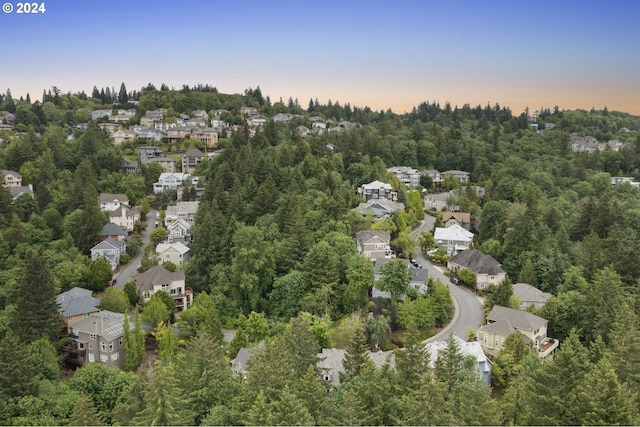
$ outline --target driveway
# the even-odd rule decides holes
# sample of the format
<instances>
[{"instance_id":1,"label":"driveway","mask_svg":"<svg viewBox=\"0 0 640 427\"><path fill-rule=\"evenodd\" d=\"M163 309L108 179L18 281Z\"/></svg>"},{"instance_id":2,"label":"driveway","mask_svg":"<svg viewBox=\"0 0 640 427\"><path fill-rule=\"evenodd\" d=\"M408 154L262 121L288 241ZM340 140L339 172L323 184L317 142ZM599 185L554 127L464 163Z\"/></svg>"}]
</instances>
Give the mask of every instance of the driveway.
<instances>
[{"instance_id":1,"label":"driveway","mask_svg":"<svg viewBox=\"0 0 640 427\"><path fill-rule=\"evenodd\" d=\"M137 266L141 264L142 257L144 252L144 248L150 243L150 234L153 230L156 219L156 215L157 211L151 210L146 217L147 228L142 234L142 246L136 255L128 264L120 266L120 269L118 273L113 276L117 279L116 285L118 288L123 289L125 283L133 280L138 275Z\"/></svg>"},{"instance_id":2,"label":"driveway","mask_svg":"<svg viewBox=\"0 0 640 427\"><path fill-rule=\"evenodd\" d=\"M448 277L444 275L445 268L433 264L425 258L421 251L418 251L417 260L423 267L428 269L430 277L438 279L449 288L454 303L455 313L451 322L441 331L435 336L427 341L442 340L452 331L459 337L464 340L468 340L468 332L470 328L477 329L481 326L484 319L484 311L482 299L476 295L469 289L463 286L455 285L450 282ZM415 237L419 236L421 232L430 230L434 226L426 224L435 224L435 218L427 216L429 218L419 223L419 225L410 233Z\"/></svg>"}]
</instances>

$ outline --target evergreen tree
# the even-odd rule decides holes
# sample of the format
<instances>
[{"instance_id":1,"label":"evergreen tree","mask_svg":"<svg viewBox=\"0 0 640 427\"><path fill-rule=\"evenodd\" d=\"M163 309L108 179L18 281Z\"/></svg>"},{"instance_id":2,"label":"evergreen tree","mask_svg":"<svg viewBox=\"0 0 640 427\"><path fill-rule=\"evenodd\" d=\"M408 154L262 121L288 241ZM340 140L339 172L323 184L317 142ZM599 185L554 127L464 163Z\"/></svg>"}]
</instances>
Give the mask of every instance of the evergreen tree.
<instances>
[{"instance_id":1,"label":"evergreen tree","mask_svg":"<svg viewBox=\"0 0 640 427\"><path fill-rule=\"evenodd\" d=\"M124 316L123 335L123 342L125 354L125 370L131 371L136 369L140 365L143 360L145 351L145 341L144 332L141 328L139 311L135 310L134 319L134 325L133 330L130 326L128 313Z\"/></svg>"},{"instance_id":2,"label":"evergreen tree","mask_svg":"<svg viewBox=\"0 0 640 427\"><path fill-rule=\"evenodd\" d=\"M359 319L354 318L354 323L350 338L346 350L343 361L343 366L344 372L340 372L340 382L343 383L352 380L364 369L367 364L373 364L369 355L369 348L366 341L366 337L363 324Z\"/></svg>"},{"instance_id":3,"label":"evergreen tree","mask_svg":"<svg viewBox=\"0 0 640 427\"><path fill-rule=\"evenodd\" d=\"M128 298L122 290L115 286L109 286L105 291L101 299L100 304L101 309L115 312L120 313L126 313L130 307L130 303Z\"/></svg>"},{"instance_id":4,"label":"evergreen tree","mask_svg":"<svg viewBox=\"0 0 640 427\"><path fill-rule=\"evenodd\" d=\"M276 401L271 404L271 408L270 415L268 419L268 424L275 426L304 426L313 425L313 418L307 409L303 401L290 389L288 385L285 385Z\"/></svg>"},{"instance_id":5,"label":"evergreen tree","mask_svg":"<svg viewBox=\"0 0 640 427\"><path fill-rule=\"evenodd\" d=\"M121 104L126 104L128 101L128 95L125 84L126 83L122 82L120 88L118 96L118 103Z\"/></svg>"},{"instance_id":6,"label":"evergreen tree","mask_svg":"<svg viewBox=\"0 0 640 427\"><path fill-rule=\"evenodd\" d=\"M85 395L82 394L75 404L71 415L67 423L68 426L105 426L106 424L102 420L99 413L92 400Z\"/></svg>"},{"instance_id":7,"label":"evergreen tree","mask_svg":"<svg viewBox=\"0 0 640 427\"><path fill-rule=\"evenodd\" d=\"M398 388L403 395L410 390L417 390L421 384L421 375L426 372L432 369L429 365L430 357L428 352L420 339L419 332L416 327L411 324L405 335L405 340L403 348L395 351L395 358Z\"/></svg>"},{"instance_id":8,"label":"evergreen tree","mask_svg":"<svg viewBox=\"0 0 640 427\"><path fill-rule=\"evenodd\" d=\"M160 363L155 366L153 373L147 386L143 393L143 398L144 408L136 417L134 421L137 425L160 426L168 426L193 425L191 414L188 411L188 405L179 386L179 381L175 368L172 364L166 365Z\"/></svg>"},{"instance_id":9,"label":"evergreen tree","mask_svg":"<svg viewBox=\"0 0 640 427\"><path fill-rule=\"evenodd\" d=\"M0 411L4 405L22 396L33 395L37 394L38 369L32 363L28 352L28 348L24 341L14 334L13 331L8 331L0 341Z\"/></svg>"},{"instance_id":10,"label":"evergreen tree","mask_svg":"<svg viewBox=\"0 0 640 427\"><path fill-rule=\"evenodd\" d=\"M43 335L49 338L54 338L63 326L56 300L55 283L42 255L32 253L26 261L14 299L16 307L12 317L13 330L23 341L28 343L37 339Z\"/></svg>"}]
</instances>

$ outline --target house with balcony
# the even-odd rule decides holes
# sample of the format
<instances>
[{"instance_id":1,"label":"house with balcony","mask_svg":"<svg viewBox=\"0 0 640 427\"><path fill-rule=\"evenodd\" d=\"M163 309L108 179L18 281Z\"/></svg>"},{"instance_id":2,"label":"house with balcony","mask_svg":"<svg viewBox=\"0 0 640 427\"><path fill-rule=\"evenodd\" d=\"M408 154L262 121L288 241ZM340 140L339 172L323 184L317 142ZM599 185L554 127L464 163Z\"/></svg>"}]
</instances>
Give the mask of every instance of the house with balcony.
<instances>
[{"instance_id":1,"label":"house with balcony","mask_svg":"<svg viewBox=\"0 0 640 427\"><path fill-rule=\"evenodd\" d=\"M395 202L397 199L397 193L392 191L392 185L378 181L374 181L368 184L364 184L357 189L357 195L363 198L368 201L374 199L380 199L385 198Z\"/></svg>"},{"instance_id":2,"label":"house with balcony","mask_svg":"<svg viewBox=\"0 0 640 427\"><path fill-rule=\"evenodd\" d=\"M450 227L454 225L458 225L468 231L470 231L471 227L471 214L467 212L453 212L447 211L443 212L441 221L442 225L446 228Z\"/></svg>"},{"instance_id":3,"label":"house with balcony","mask_svg":"<svg viewBox=\"0 0 640 427\"><path fill-rule=\"evenodd\" d=\"M474 234L468 231L457 224L454 224L449 227L436 227L434 233L434 239L439 248L445 251L449 255L455 255L465 250L469 249L474 237Z\"/></svg>"},{"instance_id":4,"label":"house with balcony","mask_svg":"<svg viewBox=\"0 0 640 427\"><path fill-rule=\"evenodd\" d=\"M182 173L193 174L198 166L200 165L205 158L205 154L197 148L189 148L182 156Z\"/></svg>"},{"instance_id":5,"label":"house with balcony","mask_svg":"<svg viewBox=\"0 0 640 427\"><path fill-rule=\"evenodd\" d=\"M529 312L496 305L492 309L488 314L486 319L487 323L478 330L478 340L486 354L496 357L504 346L506 338L513 333L517 332L521 334L526 344L531 345L538 353L541 358L552 356L559 344L558 340L547 337L547 329L548 321Z\"/></svg>"},{"instance_id":6,"label":"house with balcony","mask_svg":"<svg viewBox=\"0 0 640 427\"><path fill-rule=\"evenodd\" d=\"M114 145L119 145L123 143L123 142L130 141L134 140L137 136L133 131L125 129L122 129L115 131L112 136L114 141ZM128 121L128 117L126 120Z\"/></svg>"},{"instance_id":7,"label":"house with balcony","mask_svg":"<svg viewBox=\"0 0 640 427\"><path fill-rule=\"evenodd\" d=\"M485 289L492 284L496 285L506 278L506 272L502 269L500 264L492 257L481 252L475 249L467 249L450 258L447 262L448 269L457 275L460 270L464 269L468 269L476 274L476 287L479 289Z\"/></svg>"},{"instance_id":8,"label":"house with balcony","mask_svg":"<svg viewBox=\"0 0 640 427\"><path fill-rule=\"evenodd\" d=\"M389 218L393 213L402 210L406 207L403 203L396 202L383 198L381 199L372 199L366 202L361 203L355 208L352 210L359 212L361 215L366 216L370 215L375 221L385 218Z\"/></svg>"},{"instance_id":9,"label":"house with balcony","mask_svg":"<svg viewBox=\"0 0 640 427\"><path fill-rule=\"evenodd\" d=\"M162 149L159 147L151 146L142 147L138 148L138 155L140 160L140 164L145 165L149 163L153 159L158 158L163 156Z\"/></svg>"},{"instance_id":10,"label":"house with balcony","mask_svg":"<svg viewBox=\"0 0 640 427\"><path fill-rule=\"evenodd\" d=\"M129 200L127 195L123 194L100 193L99 197L100 209L106 212L110 212L120 208L122 205L129 206Z\"/></svg>"},{"instance_id":11,"label":"house with balcony","mask_svg":"<svg viewBox=\"0 0 640 427\"><path fill-rule=\"evenodd\" d=\"M399 182L403 183L406 187L411 188L416 188L420 185L420 181L421 173L417 170L410 167L402 166L396 166L387 169L387 172L393 174L397 178Z\"/></svg>"},{"instance_id":12,"label":"house with balcony","mask_svg":"<svg viewBox=\"0 0 640 427\"><path fill-rule=\"evenodd\" d=\"M160 194L164 191L171 189L175 190L179 193L184 185L190 184L190 175L185 173L162 173L159 178L158 182L153 184L155 194Z\"/></svg>"},{"instance_id":13,"label":"house with balcony","mask_svg":"<svg viewBox=\"0 0 640 427\"><path fill-rule=\"evenodd\" d=\"M135 279L137 292L145 303L157 292L163 290L170 294L176 303L176 311L180 312L190 307L193 301L193 291L185 286L185 272L171 272L160 266L155 266L140 274Z\"/></svg>"},{"instance_id":14,"label":"house with balcony","mask_svg":"<svg viewBox=\"0 0 640 427\"><path fill-rule=\"evenodd\" d=\"M68 343L60 348L66 362L77 366L81 366L87 363L100 363L110 367L124 368L125 356L123 339L124 329L124 314L104 310L92 314L69 327ZM133 329L133 321L129 327Z\"/></svg>"},{"instance_id":15,"label":"house with balcony","mask_svg":"<svg viewBox=\"0 0 640 427\"><path fill-rule=\"evenodd\" d=\"M136 174L139 170L139 162L124 158L126 159L123 160L124 164L124 168L125 174Z\"/></svg>"},{"instance_id":16,"label":"house with balcony","mask_svg":"<svg viewBox=\"0 0 640 427\"><path fill-rule=\"evenodd\" d=\"M191 140L197 140L203 143L207 147L215 147L218 143L219 138L218 137L218 131L212 128L204 127L205 128L194 129L191 134Z\"/></svg>"},{"instance_id":17,"label":"house with balcony","mask_svg":"<svg viewBox=\"0 0 640 427\"><path fill-rule=\"evenodd\" d=\"M22 176L17 172L9 170L4 170L4 168L1 172L3 180L3 186L7 188L16 187L22 187Z\"/></svg>"},{"instance_id":18,"label":"house with balcony","mask_svg":"<svg viewBox=\"0 0 640 427\"><path fill-rule=\"evenodd\" d=\"M368 257L371 259L382 258L392 258L393 254L390 247L390 234L388 231L380 230L364 230L356 233L355 238L356 246L358 253Z\"/></svg>"}]
</instances>

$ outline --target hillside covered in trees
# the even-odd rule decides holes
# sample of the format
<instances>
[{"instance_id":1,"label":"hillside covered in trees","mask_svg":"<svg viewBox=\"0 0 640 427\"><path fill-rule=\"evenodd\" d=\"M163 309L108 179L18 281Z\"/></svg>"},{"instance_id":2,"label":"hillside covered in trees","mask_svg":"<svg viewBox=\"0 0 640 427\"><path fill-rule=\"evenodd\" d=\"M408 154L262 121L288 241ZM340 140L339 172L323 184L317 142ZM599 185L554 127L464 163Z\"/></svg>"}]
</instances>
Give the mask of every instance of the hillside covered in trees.
<instances>
[{"instance_id":1,"label":"hillside covered in trees","mask_svg":"<svg viewBox=\"0 0 640 427\"><path fill-rule=\"evenodd\" d=\"M640 177L640 117L606 110L572 111L544 107L515 116L506 106L454 106L425 102L406 115L311 100L305 109L297 100L273 102L257 88L229 96L208 85L178 90L151 86L129 93L123 84L119 91L95 88L91 94L64 94L56 88L43 94L43 103L0 96L0 111L13 115L11 126L0 129L0 169L20 172L24 185L32 184L34 195L13 199L9 191L0 187L0 421L6 425L82 425L90 420L123 425L325 425L516 425L637 424L640 420L640 324L638 319L640 276L640 190L627 183L612 185L611 176ZM101 192L124 193L132 200L145 201L160 171L145 165L138 174L125 174L123 162L149 141L136 139L115 146L111 137L90 120L92 110L134 108L137 112L123 127L134 126L147 111L164 108L167 123L195 110L219 111L229 128L219 136L221 153L199 167L206 183L193 229L192 258L186 268L186 283L197 293L195 309L181 321L196 337L175 338L169 328L157 331L159 347L156 364L118 371L93 363L77 370L72 379L63 379L56 353L57 312L51 298L75 285L100 291L99 268L87 255L106 219L99 209L96 196ZM370 261L357 253L352 238L357 231L374 228L389 230L394 248L410 255L420 246L408 233L424 216L422 193L406 189L386 172L391 166L468 171L471 183L484 188L484 198L451 182L453 203L473 215L474 246L499 261L513 282L525 282L553 295L536 313L549 321L549 334L562 343L554 359L544 363L514 336L494 364L494 388L484 387L452 339L433 367L419 342L434 328L449 322L452 306L445 286L430 282L429 293L384 305L370 302L373 271ZM390 219L378 222L351 211L359 202L356 187L375 180L390 182L407 209ZM330 395L315 369L318 351L331 346L347 347L346 375ZM228 365L239 349L262 341L266 343L253 359L247 377L235 377ZM585 152L571 150L571 135L624 143L622 149ZM356 125L349 130L301 136L299 126L311 128L314 116L335 124L345 121ZM395 367L376 367L364 356L370 349L405 347L395 353ZM268 119L264 126L250 127L240 108L253 107L268 118L278 113L293 115L289 124ZM187 140L173 144L159 143L167 154L202 146L199 141ZM221 348L221 324L236 330L236 338ZM389 329L405 332L387 343ZM424 181L427 193L436 190Z\"/></svg>"}]
</instances>

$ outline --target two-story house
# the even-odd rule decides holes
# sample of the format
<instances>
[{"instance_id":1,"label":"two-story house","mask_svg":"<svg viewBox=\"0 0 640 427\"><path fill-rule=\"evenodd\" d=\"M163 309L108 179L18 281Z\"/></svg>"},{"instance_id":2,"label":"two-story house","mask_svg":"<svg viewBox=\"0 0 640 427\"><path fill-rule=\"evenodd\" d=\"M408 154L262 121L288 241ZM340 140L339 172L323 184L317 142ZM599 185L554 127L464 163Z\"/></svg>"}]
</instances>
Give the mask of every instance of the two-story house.
<instances>
[{"instance_id":1,"label":"two-story house","mask_svg":"<svg viewBox=\"0 0 640 427\"><path fill-rule=\"evenodd\" d=\"M160 265L165 262L170 262L179 267L183 267L189 260L189 254L190 248L181 242L175 242L171 243L167 242L161 242L156 247L156 253L158 256Z\"/></svg>"},{"instance_id":2,"label":"two-story house","mask_svg":"<svg viewBox=\"0 0 640 427\"><path fill-rule=\"evenodd\" d=\"M18 187L22 186L22 176L17 172L9 170L4 170L4 168L1 172L3 179L3 185L8 188L14 187Z\"/></svg>"},{"instance_id":3,"label":"two-story house","mask_svg":"<svg viewBox=\"0 0 640 427\"><path fill-rule=\"evenodd\" d=\"M485 385L490 386L491 384L492 364L490 360L484 352L480 342L476 341L466 341L455 335L453 335L460 351L463 355L473 357L476 361L476 366L477 372ZM446 341L434 341L426 344L425 347L430 356L430 366L435 368L435 364L440 352L446 349L447 345Z\"/></svg>"},{"instance_id":4,"label":"two-story house","mask_svg":"<svg viewBox=\"0 0 640 427\"><path fill-rule=\"evenodd\" d=\"M140 220L140 214L136 208L130 208L122 203L120 207L112 211L108 212L110 222L120 226L127 230L129 232L133 232L135 223Z\"/></svg>"},{"instance_id":5,"label":"two-story house","mask_svg":"<svg viewBox=\"0 0 640 427\"><path fill-rule=\"evenodd\" d=\"M364 216L371 216L376 221L384 218L388 218L395 212L404 210L405 206L404 203L396 202L384 198L380 199L372 199L362 203L352 210L358 212Z\"/></svg>"},{"instance_id":6,"label":"two-story house","mask_svg":"<svg viewBox=\"0 0 640 427\"><path fill-rule=\"evenodd\" d=\"M204 153L196 148L189 148L182 156L182 172L192 175L205 158Z\"/></svg>"},{"instance_id":7,"label":"two-story house","mask_svg":"<svg viewBox=\"0 0 640 427\"><path fill-rule=\"evenodd\" d=\"M164 172L167 173L175 173L177 170L177 165L176 161L172 158L166 157L157 157L150 161L157 163L162 167Z\"/></svg>"},{"instance_id":8,"label":"two-story house","mask_svg":"<svg viewBox=\"0 0 640 427\"><path fill-rule=\"evenodd\" d=\"M551 294L543 292L539 289L525 283L517 283L513 285L513 295L520 300L520 307L523 311L532 306L536 308L541 308L546 302L550 298Z\"/></svg>"},{"instance_id":9,"label":"two-story house","mask_svg":"<svg viewBox=\"0 0 640 427\"><path fill-rule=\"evenodd\" d=\"M110 212L120 208L123 204L127 206L129 205L129 200L127 195L123 194L100 193L99 197L100 209L106 212Z\"/></svg>"},{"instance_id":10,"label":"two-story house","mask_svg":"<svg viewBox=\"0 0 640 427\"><path fill-rule=\"evenodd\" d=\"M101 241L106 240L110 238L117 241L125 241L128 236L126 229L119 225L112 223L107 223L102 229L99 235L99 240Z\"/></svg>"},{"instance_id":11,"label":"two-story house","mask_svg":"<svg viewBox=\"0 0 640 427\"><path fill-rule=\"evenodd\" d=\"M436 227L434 233L434 239L439 248L447 252L448 255L454 255L462 251L469 249L470 245L474 238L474 234L468 231L457 224L454 224L449 227Z\"/></svg>"},{"instance_id":12,"label":"two-story house","mask_svg":"<svg viewBox=\"0 0 640 427\"><path fill-rule=\"evenodd\" d=\"M95 260L100 257L104 258L109 264L114 272L119 264L121 255L126 252L126 243L123 241L115 240L111 238L107 238L91 248L91 259Z\"/></svg>"},{"instance_id":13,"label":"two-story house","mask_svg":"<svg viewBox=\"0 0 640 427\"><path fill-rule=\"evenodd\" d=\"M387 172L392 174L402 183L406 186L410 188L417 188L420 184L420 177L421 175L419 171L410 167L402 166L396 166L387 169Z\"/></svg>"},{"instance_id":14,"label":"two-story house","mask_svg":"<svg viewBox=\"0 0 640 427\"><path fill-rule=\"evenodd\" d=\"M496 285L506 278L506 272L502 269L500 264L492 257L481 252L475 249L469 249L459 253L448 260L447 267L456 274L463 269L468 269L476 274L476 287L479 289L485 289L492 284Z\"/></svg>"},{"instance_id":15,"label":"two-story house","mask_svg":"<svg viewBox=\"0 0 640 427\"><path fill-rule=\"evenodd\" d=\"M358 196L364 198L365 200L378 199L386 198L392 201L397 201L397 193L392 191L392 185L378 181L374 181L372 182L358 187L357 192Z\"/></svg>"},{"instance_id":16,"label":"two-story house","mask_svg":"<svg viewBox=\"0 0 640 427\"><path fill-rule=\"evenodd\" d=\"M99 311L100 300L92 296L92 291L84 288L75 287L56 296L56 300L62 317L67 328Z\"/></svg>"},{"instance_id":17,"label":"two-story house","mask_svg":"<svg viewBox=\"0 0 640 427\"><path fill-rule=\"evenodd\" d=\"M192 223L188 222L184 219L180 218L169 223L166 228L167 230L167 242L171 243L176 242L181 242L187 245L191 242L191 234L190 230Z\"/></svg>"},{"instance_id":18,"label":"two-story house","mask_svg":"<svg viewBox=\"0 0 640 427\"><path fill-rule=\"evenodd\" d=\"M181 219L185 221L190 224L194 223L195 218L199 205L198 201L186 201L180 202L173 206L167 206L165 213L165 226L167 227L173 222L177 220Z\"/></svg>"},{"instance_id":19,"label":"two-story house","mask_svg":"<svg viewBox=\"0 0 640 427\"><path fill-rule=\"evenodd\" d=\"M205 128L194 129L191 135L191 139L200 141L207 147L215 147L218 143L218 133L217 129L209 128L205 127Z\"/></svg>"},{"instance_id":20,"label":"two-story house","mask_svg":"<svg viewBox=\"0 0 640 427\"><path fill-rule=\"evenodd\" d=\"M440 185L443 181L443 178L441 173L437 170L433 169L428 169L430 170L425 170L421 171L421 175L430 177L432 181L432 183L436 186Z\"/></svg>"},{"instance_id":21,"label":"two-story house","mask_svg":"<svg viewBox=\"0 0 640 427\"><path fill-rule=\"evenodd\" d=\"M164 156L160 147L152 146L148 146L144 147L138 147L138 153L140 164L145 165L149 163L153 159Z\"/></svg>"},{"instance_id":22,"label":"two-story house","mask_svg":"<svg viewBox=\"0 0 640 427\"><path fill-rule=\"evenodd\" d=\"M89 316L70 326L69 342L60 349L67 361L79 366L88 363L100 363L110 367L124 368L125 354L123 341L124 325L124 314L103 310ZM129 326L133 330L133 321Z\"/></svg>"},{"instance_id":23,"label":"two-story house","mask_svg":"<svg viewBox=\"0 0 640 427\"><path fill-rule=\"evenodd\" d=\"M138 275L135 279L137 291L145 303L150 299L152 295L161 290L165 291L172 296L176 304L176 311L180 312L190 307L193 301L193 291L185 286L185 272L171 272L160 266L155 266Z\"/></svg>"},{"instance_id":24,"label":"two-story house","mask_svg":"<svg viewBox=\"0 0 640 427\"><path fill-rule=\"evenodd\" d=\"M179 193L182 187L189 184L190 175L185 173L162 173L159 178L158 182L153 184L155 194L160 194L164 191L170 189L176 190Z\"/></svg>"},{"instance_id":25,"label":"two-story house","mask_svg":"<svg viewBox=\"0 0 640 427\"><path fill-rule=\"evenodd\" d=\"M526 311L518 310L496 305L492 309L487 316L487 324L481 327L478 332L478 339L485 353L495 357L505 345L505 341L508 336L515 332L521 333L525 342L531 345L537 350L540 357L546 357L553 354L559 344L558 340L547 337L547 320Z\"/></svg>"},{"instance_id":26,"label":"two-story house","mask_svg":"<svg viewBox=\"0 0 640 427\"><path fill-rule=\"evenodd\" d=\"M392 258L393 254L390 247L390 234L388 231L380 230L364 230L356 233L355 238L357 252L372 259L381 258Z\"/></svg>"},{"instance_id":27,"label":"two-story house","mask_svg":"<svg viewBox=\"0 0 640 427\"><path fill-rule=\"evenodd\" d=\"M139 162L128 159L124 158L126 159L123 159L124 167L125 174L135 174L138 172L139 168Z\"/></svg>"},{"instance_id":28,"label":"two-story house","mask_svg":"<svg viewBox=\"0 0 640 427\"><path fill-rule=\"evenodd\" d=\"M442 173L443 178L445 175L450 175L457 179L460 183L468 183L470 175L469 172L458 170L449 170Z\"/></svg>"},{"instance_id":29,"label":"two-story house","mask_svg":"<svg viewBox=\"0 0 640 427\"><path fill-rule=\"evenodd\" d=\"M453 212L447 211L443 212L441 222L445 228L450 227L453 225L458 225L465 229L465 230L470 231L471 227L471 214L464 212Z\"/></svg>"},{"instance_id":30,"label":"two-story house","mask_svg":"<svg viewBox=\"0 0 640 427\"><path fill-rule=\"evenodd\" d=\"M428 270L420 268L413 268L408 260L403 260L411 274L411 277L409 287L415 290L418 294L425 295L427 291L427 287L426 282L428 278ZM374 281L376 282L382 278L382 267L391 260L388 258L378 258L374 260ZM374 298L380 298L387 299L391 298L391 293L388 291L384 291L379 289L373 285L371 297ZM403 299L407 296L403 295L399 299Z\"/></svg>"}]
</instances>

